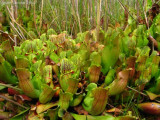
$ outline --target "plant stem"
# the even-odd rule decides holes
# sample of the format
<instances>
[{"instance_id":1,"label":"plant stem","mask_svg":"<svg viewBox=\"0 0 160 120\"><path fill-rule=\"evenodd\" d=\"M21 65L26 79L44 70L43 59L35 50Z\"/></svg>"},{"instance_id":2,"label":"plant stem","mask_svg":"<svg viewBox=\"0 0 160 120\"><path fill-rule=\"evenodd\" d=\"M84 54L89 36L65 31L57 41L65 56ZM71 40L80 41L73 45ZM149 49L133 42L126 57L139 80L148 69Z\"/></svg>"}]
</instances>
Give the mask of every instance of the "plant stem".
<instances>
[{"instance_id":1,"label":"plant stem","mask_svg":"<svg viewBox=\"0 0 160 120\"><path fill-rule=\"evenodd\" d=\"M43 5L44 1L42 0L41 9L41 15L40 22L40 26L39 30L40 28L39 34L42 34L40 32L41 30L43 18Z\"/></svg>"},{"instance_id":2,"label":"plant stem","mask_svg":"<svg viewBox=\"0 0 160 120\"><path fill-rule=\"evenodd\" d=\"M147 95L135 89L128 86L126 87L136 92L141 94L142 95L147 97Z\"/></svg>"},{"instance_id":3,"label":"plant stem","mask_svg":"<svg viewBox=\"0 0 160 120\"><path fill-rule=\"evenodd\" d=\"M128 86L126 87L142 95L146 97L148 97L146 94L135 89ZM160 103L160 101L156 100L155 101L159 103Z\"/></svg>"},{"instance_id":4,"label":"plant stem","mask_svg":"<svg viewBox=\"0 0 160 120\"><path fill-rule=\"evenodd\" d=\"M101 9L101 0L98 0L97 5L97 41L99 41L99 37L100 27L100 23Z\"/></svg>"},{"instance_id":5,"label":"plant stem","mask_svg":"<svg viewBox=\"0 0 160 120\"><path fill-rule=\"evenodd\" d=\"M26 107L10 99L2 95L0 95L0 98L4 99L12 103L25 109L28 109L28 107Z\"/></svg>"},{"instance_id":6,"label":"plant stem","mask_svg":"<svg viewBox=\"0 0 160 120\"><path fill-rule=\"evenodd\" d=\"M118 0L119 4L123 7L123 9L127 11L128 13L132 18L133 19L137 22L137 21L128 10L122 3L120 0Z\"/></svg>"},{"instance_id":7,"label":"plant stem","mask_svg":"<svg viewBox=\"0 0 160 120\"><path fill-rule=\"evenodd\" d=\"M18 88L12 86L8 84L6 84L0 83L0 86L3 86L14 89L18 91L22 92L22 90Z\"/></svg>"},{"instance_id":8,"label":"plant stem","mask_svg":"<svg viewBox=\"0 0 160 120\"><path fill-rule=\"evenodd\" d=\"M2 33L7 34L9 38L10 38L12 42L15 42L9 34L1 30L0 31Z\"/></svg>"},{"instance_id":9,"label":"plant stem","mask_svg":"<svg viewBox=\"0 0 160 120\"><path fill-rule=\"evenodd\" d=\"M104 16L105 20L104 25L105 27L104 28L106 32L108 28L108 20L109 22L108 18L109 19L107 15L108 12L109 14L108 4L108 0L105 0L105 18Z\"/></svg>"},{"instance_id":10,"label":"plant stem","mask_svg":"<svg viewBox=\"0 0 160 120\"><path fill-rule=\"evenodd\" d=\"M78 0L75 0L75 5L77 17L79 26L79 31L82 32L81 23L80 22L80 18L78 10Z\"/></svg>"},{"instance_id":11,"label":"plant stem","mask_svg":"<svg viewBox=\"0 0 160 120\"><path fill-rule=\"evenodd\" d=\"M151 41L154 47L158 48L158 42L150 35L149 34L148 40Z\"/></svg>"},{"instance_id":12,"label":"plant stem","mask_svg":"<svg viewBox=\"0 0 160 120\"><path fill-rule=\"evenodd\" d=\"M6 8L8 10L10 17L11 21L15 23L16 24L18 28L21 33L21 37L22 35L24 39L26 39L19 27L22 27L20 28L24 30L23 31L27 33L27 35L28 35L27 31L19 24L18 24L14 18L14 17L8 7L7 5ZM32 39L33 39L30 35L28 36ZM14 25L13 27L15 28Z\"/></svg>"},{"instance_id":13,"label":"plant stem","mask_svg":"<svg viewBox=\"0 0 160 120\"><path fill-rule=\"evenodd\" d=\"M15 46L17 46L17 35L14 35Z\"/></svg>"},{"instance_id":14,"label":"plant stem","mask_svg":"<svg viewBox=\"0 0 160 120\"><path fill-rule=\"evenodd\" d=\"M37 28L36 19L36 15L35 11L36 13L36 8L35 3L36 5L36 0L34 0L34 24L37 32L40 38L40 35Z\"/></svg>"}]
</instances>

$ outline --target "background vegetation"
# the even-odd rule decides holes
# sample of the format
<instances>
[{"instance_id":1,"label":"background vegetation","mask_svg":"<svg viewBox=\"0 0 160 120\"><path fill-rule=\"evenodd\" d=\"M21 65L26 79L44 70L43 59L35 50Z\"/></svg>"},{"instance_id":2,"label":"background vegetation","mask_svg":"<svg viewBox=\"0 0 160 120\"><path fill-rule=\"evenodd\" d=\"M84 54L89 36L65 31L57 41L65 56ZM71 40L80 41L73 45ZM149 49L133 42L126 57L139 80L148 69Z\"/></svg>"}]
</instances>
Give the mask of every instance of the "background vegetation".
<instances>
[{"instance_id":1,"label":"background vegetation","mask_svg":"<svg viewBox=\"0 0 160 120\"><path fill-rule=\"evenodd\" d=\"M77 33L82 32L93 29L97 26L96 25L100 24L104 30L108 30L107 29L109 25L114 25L119 22L122 27L125 21L125 10L127 15L129 12L129 17L131 17L136 20L138 16L139 18L140 16L142 20L145 17L144 13L145 11L146 15L149 9L152 5L152 1L150 0L139 0L141 1L135 0L81 0L46 0L28 0L24 1L18 0L1 0L2 3L0 7L1 7L1 14L2 14L7 17L5 19L12 21L12 23L16 29L20 32L18 28L16 27L20 27L20 29L22 29L21 27L25 28L28 33L31 29L32 30L38 35L44 33L45 29L53 28L55 31L59 33L63 31L68 31L72 36L76 37ZM19 24L19 25L13 22L14 18ZM10 23L7 24L10 25ZM155 2L154 0L153 3ZM7 28L2 28L5 29Z\"/></svg>"}]
</instances>

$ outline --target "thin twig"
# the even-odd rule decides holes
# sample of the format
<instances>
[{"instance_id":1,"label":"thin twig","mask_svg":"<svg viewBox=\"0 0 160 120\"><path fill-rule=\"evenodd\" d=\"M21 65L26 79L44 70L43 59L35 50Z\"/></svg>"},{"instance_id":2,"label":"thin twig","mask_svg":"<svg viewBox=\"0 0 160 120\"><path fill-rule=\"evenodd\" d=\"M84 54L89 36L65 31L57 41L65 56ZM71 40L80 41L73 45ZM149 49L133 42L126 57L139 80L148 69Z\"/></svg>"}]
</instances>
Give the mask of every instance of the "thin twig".
<instances>
[{"instance_id":1,"label":"thin twig","mask_svg":"<svg viewBox=\"0 0 160 120\"><path fill-rule=\"evenodd\" d=\"M148 40L151 41L152 45L152 51L154 51L154 47L158 48L158 44L156 40L150 35L149 34ZM145 7L146 3L145 0L143 0L143 10L145 18L145 20L148 31L150 27L149 26L149 22L146 14Z\"/></svg>"},{"instance_id":2,"label":"thin twig","mask_svg":"<svg viewBox=\"0 0 160 120\"><path fill-rule=\"evenodd\" d=\"M16 21L12 15L7 5L7 9L9 13L10 17L10 19L18 26L16 27L20 27L29 37L33 40L33 39L22 26L16 22ZM18 30L22 33L21 30L20 29ZM23 35L24 38L26 39L24 35L23 34L21 36Z\"/></svg>"},{"instance_id":3,"label":"thin twig","mask_svg":"<svg viewBox=\"0 0 160 120\"><path fill-rule=\"evenodd\" d=\"M17 46L17 35L14 35L15 46Z\"/></svg>"},{"instance_id":4,"label":"thin twig","mask_svg":"<svg viewBox=\"0 0 160 120\"><path fill-rule=\"evenodd\" d=\"M150 35L149 34L148 40L152 42L154 46L154 47L158 48L158 42Z\"/></svg>"},{"instance_id":5,"label":"thin twig","mask_svg":"<svg viewBox=\"0 0 160 120\"><path fill-rule=\"evenodd\" d=\"M26 40L26 38L18 25L17 26L17 27L24 39Z\"/></svg>"},{"instance_id":6,"label":"thin twig","mask_svg":"<svg viewBox=\"0 0 160 120\"><path fill-rule=\"evenodd\" d=\"M141 94L142 95L147 97L147 95L142 92L139 91L135 89L128 86L126 87L136 92Z\"/></svg>"},{"instance_id":7,"label":"thin twig","mask_svg":"<svg viewBox=\"0 0 160 120\"><path fill-rule=\"evenodd\" d=\"M41 11L41 16L40 21L40 25L39 29L41 30L43 18L43 5L44 1L42 0ZM39 31L39 34L42 34L40 32L42 31Z\"/></svg>"},{"instance_id":8,"label":"thin twig","mask_svg":"<svg viewBox=\"0 0 160 120\"><path fill-rule=\"evenodd\" d=\"M10 23L11 27L17 32L21 39L23 39L23 38L19 32L15 27L11 21Z\"/></svg>"},{"instance_id":9,"label":"thin twig","mask_svg":"<svg viewBox=\"0 0 160 120\"><path fill-rule=\"evenodd\" d=\"M79 26L79 30L81 34L82 32L82 31L80 19L78 8L78 2L79 4L78 0L75 0L75 4L77 17Z\"/></svg>"},{"instance_id":10,"label":"thin twig","mask_svg":"<svg viewBox=\"0 0 160 120\"><path fill-rule=\"evenodd\" d=\"M136 4L137 14L137 19L141 18L140 17L140 13L139 2L140 1L136 0ZM138 25L138 24L137 23L137 25Z\"/></svg>"},{"instance_id":11,"label":"thin twig","mask_svg":"<svg viewBox=\"0 0 160 120\"><path fill-rule=\"evenodd\" d=\"M9 13L10 17L13 23L12 23L12 26L13 28L17 29L14 27L14 24L16 20L15 19L8 7L8 6L6 7ZM20 31L20 33L18 32L21 37L21 39L25 39L26 40L26 39L23 33L19 27L20 25L16 23L17 24L17 28L19 29L17 31L19 30ZM20 34L21 33L21 34Z\"/></svg>"},{"instance_id":12,"label":"thin twig","mask_svg":"<svg viewBox=\"0 0 160 120\"><path fill-rule=\"evenodd\" d=\"M146 97L148 97L148 95L146 95L146 94L135 89L128 86L126 87L142 95ZM153 101L155 101L159 103L160 103L160 101L156 100Z\"/></svg>"},{"instance_id":13,"label":"thin twig","mask_svg":"<svg viewBox=\"0 0 160 120\"><path fill-rule=\"evenodd\" d=\"M59 16L58 16L54 18L48 26L50 26L47 28L50 28L52 24Z\"/></svg>"},{"instance_id":14,"label":"thin twig","mask_svg":"<svg viewBox=\"0 0 160 120\"><path fill-rule=\"evenodd\" d=\"M39 34L36 22L36 5L35 7L36 1L34 0L34 24L37 32L40 38L40 34Z\"/></svg>"},{"instance_id":15,"label":"thin twig","mask_svg":"<svg viewBox=\"0 0 160 120\"><path fill-rule=\"evenodd\" d=\"M149 29L149 24L148 19L146 14L145 7L146 3L145 0L143 2L143 10L145 18L146 26L147 24L147 29Z\"/></svg>"},{"instance_id":16,"label":"thin twig","mask_svg":"<svg viewBox=\"0 0 160 120\"><path fill-rule=\"evenodd\" d=\"M9 34L1 30L0 31L2 33L7 34L10 39L14 42L15 42Z\"/></svg>"},{"instance_id":17,"label":"thin twig","mask_svg":"<svg viewBox=\"0 0 160 120\"><path fill-rule=\"evenodd\" d=\"M22 92L22 90L18 88L12 86L8 84L0 83L0 86L3 86L14 89L18 91Z\"/></svg>"},{"instance_id":18,"label":"thin twig","mask_svg":"<svg viewBox=\"0 0 160 120\"><path fill-rule=\"evenodd\" d=\"M160 0L156 2L157 5L160 1Z\"/></svg>"},{"instance_id":19,"label":"thin twig","mask_svg":"<svg viewBox=\"0 0 160 120\"><path fill-rule=\"evenodd\" d=\"M119 4L121 5L123 9L127 11L130 16L137 22L138 22L132 15L128 10L122 3L120 0L118 0Z\"/></svg>"},{"instance_id":20,"label":"thin twig","mask_svg":"<svg viewBox=\"0 0 160 120\"><path fill-rule=\"evenodd\" d=\"M96 33L97 37L96 35L97 39L96 37L97 41L99 41L99 37L100 29L100 24L101 10L101 0L98 0L97 5L97 22Z\"/></svg>"},{"instance_id":21,"label":"thin twig","mask_svg":"<svg viewBox=\"0 0 160 120\"><path fill-rule=\"evenodd\" d=\"M4 99L12 103L25 109L28 109L28 107L26 107L10 99L2 95L0 95L0 98Z\"/></svg>"}]
</instances>

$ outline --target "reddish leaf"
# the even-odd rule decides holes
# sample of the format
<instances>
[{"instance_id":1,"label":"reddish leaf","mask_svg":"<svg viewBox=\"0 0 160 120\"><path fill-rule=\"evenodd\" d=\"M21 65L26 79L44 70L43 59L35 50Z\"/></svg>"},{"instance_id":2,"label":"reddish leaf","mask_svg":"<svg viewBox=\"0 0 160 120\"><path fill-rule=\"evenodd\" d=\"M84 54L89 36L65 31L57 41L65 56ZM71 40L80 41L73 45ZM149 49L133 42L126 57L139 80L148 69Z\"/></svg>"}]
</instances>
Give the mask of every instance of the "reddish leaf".
<instances>
[{"instance_id":1,"label":"reddish leaf","mask_svg":"<svg viewBox=\"0 0 160 120\"><path fill-rule=\"evenodd\" d=\"M123 112L118 108L112 108L108 110L105 112L112 113L119 114Z\"/></svg>"},{"instance_id":2,"label":"reddish leaf","mask_svg":"<svg viewBox=\"0 0 160 120\"><path fill-rule=\"evenodd\" d=\"M88 115L88 112L86 111L85 110L82 106L81 104L80 106L78 106L74 107L74 110L80 115Z\"/></svg>"},{"instance_id":3,"label":"reddish leaf","mask_svg":"<svg viewBox=\"0 0 160 120\"><path fill-rule=\"evenodd\" d=\"M135 67L136 57L131 57L127 59L127 65L129 69L131 69L129 72L129 77L130 79L133 78L133 77L135 73Z\"/></svg>"},{"instance_id":4,"label":"reddish leaf","mask_svg":"<svg viewBox=\"0 0 160 120\"><path fill-rule=\"evenodd\" d=\"M160 104L152 102L148 103L144 103L138 104L138 108L147 113L154 115L160 115Z\"/></svg>"},{"instance_id":5,"label":"reddish leaf","mask_svg":"<svg viewBox=\"0 0 160 120\"><path fill-rule=\"evenodd\" d=\"M11 88L8 88L8 91L9 95L16 95L14 94L18 95L19 93L19 92Z\"/></svg>"},{"instance_id":6,"label":"reddish leaf","mask_svg":"<svg viewBox=\"0 0 160 120\"><path fill-rule=\"evenodd\" d=\"M32 99L25 95L15 95L14 98L16 100L20 99L22 101L31 101Z\"/></svg>"},{"instance_id":7,"label":"reddish leaf","mask_svg":"<svg viewBox=\"0 0 160 120\"><path fill-rule=\"evenodd\" d=\"M96 82L100 79L99 78L101 71L101 65L100 67L94 66L92 66L88 68L89 75L89 79L91 83L98 83Z\"/></svg>"}]
</instances>

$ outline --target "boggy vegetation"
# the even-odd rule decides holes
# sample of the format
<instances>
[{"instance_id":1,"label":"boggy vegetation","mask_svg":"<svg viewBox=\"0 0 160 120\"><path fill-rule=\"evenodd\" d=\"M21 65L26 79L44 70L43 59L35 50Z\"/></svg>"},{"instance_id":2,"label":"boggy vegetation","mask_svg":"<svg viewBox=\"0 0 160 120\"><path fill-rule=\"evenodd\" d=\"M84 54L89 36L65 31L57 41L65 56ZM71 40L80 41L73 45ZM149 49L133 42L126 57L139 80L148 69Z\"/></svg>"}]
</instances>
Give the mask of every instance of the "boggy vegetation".
<instances>
[{"instance_id":1,"label":"boggy vegetation","mask_svg":"<svg viewBox=\"0 0 160 120\"><path fill-rule=\"evenodd\" d=\"M70 31L65 31L61 32L56 29L47 29L44 24L40 27L35 29L33 27L34 24L41 24L43 23L38 23L41 18L37 18L35 23L31 20L33 17L29 11L26 12L28 20L24 17L17 18L17 23L12 17L10 18L15 25L15 27L11 22L12 29L7 27L8 21L1 20L2 21L0 52L0 102L0 108L4 108L0 112L0 119L23 120L21 119L36 120L44 120L42 119L57 120L59 119L68 120L126 120L159 119L160 111L160 70L159 66L160 60L159 54L160 46L159 44L160 40L160 30L159 32L160 22L159 5L156 3L150 6L149 10L144 19L139 17L136 21L131 15L130 17L127 8L125 8L125 21L122 25L117 22L115 25L108 25L107 31L103 25L97 24L96 28L83 32L81 28L79 33L72 36ZM7 30L11 33L2 32ZM123 3L120 3L123 7Z\"/></svg>"}]
</instances>

